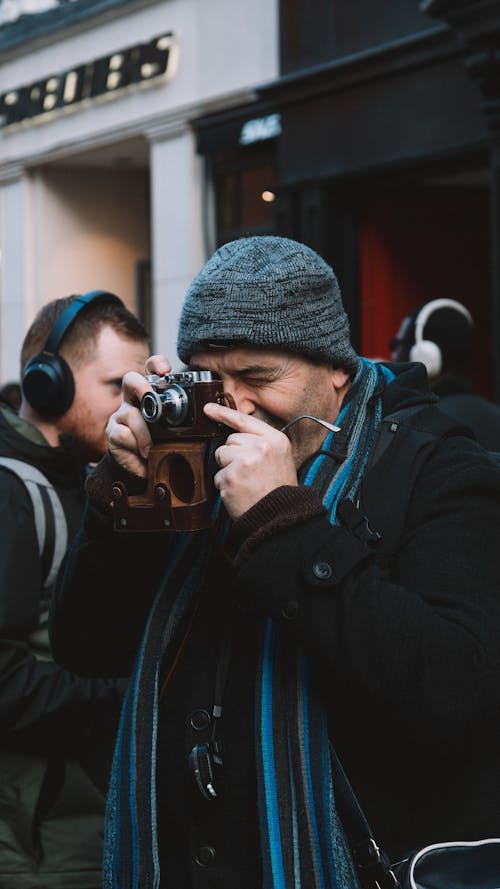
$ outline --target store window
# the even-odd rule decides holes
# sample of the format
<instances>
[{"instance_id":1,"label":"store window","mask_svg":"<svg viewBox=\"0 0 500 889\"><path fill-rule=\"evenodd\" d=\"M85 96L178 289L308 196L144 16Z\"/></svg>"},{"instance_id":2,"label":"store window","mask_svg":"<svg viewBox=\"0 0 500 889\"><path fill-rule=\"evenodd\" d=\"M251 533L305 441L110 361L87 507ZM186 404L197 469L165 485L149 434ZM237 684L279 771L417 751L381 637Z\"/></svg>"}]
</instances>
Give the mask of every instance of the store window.
<instances>
[{"instance_id":1,"label":"store window","mask_svg":"<svg viewBox=\"0 0 500 889\"><path fill-rule=\"evenodd\" d=\"M248 150L242 158L241 153L223 152L213 159L213 178L215 190L217 234L218 245L241 236L252 234L273 234L275 229L274 218L276 195L277 173L272 151L248 153Z\"/></svg>"}]
</instances>

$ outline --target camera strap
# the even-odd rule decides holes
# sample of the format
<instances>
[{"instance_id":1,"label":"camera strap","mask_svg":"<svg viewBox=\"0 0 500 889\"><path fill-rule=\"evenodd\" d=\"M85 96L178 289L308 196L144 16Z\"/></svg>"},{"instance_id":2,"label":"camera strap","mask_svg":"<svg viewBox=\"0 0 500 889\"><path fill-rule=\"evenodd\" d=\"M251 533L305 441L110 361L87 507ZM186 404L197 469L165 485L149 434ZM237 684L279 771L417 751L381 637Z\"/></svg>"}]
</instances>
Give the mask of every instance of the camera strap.
<instances>
[{"instance_id":1,"label":"camera strap","mask_svg":"<svg viewBox=\"0 0 500 889\"><path fill-rule=\"evenodd\" d=\"M223 776L222 772L224 748L223 742L217 735L217 731L223 712L223 699L232 651L232 630L228 627L224 635L218 659L215 681L214 702L212 712L212 728L210 741L195 745L189 755L189 766L197 788L205 799L212 800L220 796L222 785Z\"/></svg>"},{"instance_id":2,"label":"camera strap","mask_svg":"<svg viewBox=\"0 0 500 889\"><path fill-rule=\"evenodd\" d=\"M181 659L192 630L193 626L200 604L200 597L198 597L195 602L190 614L187 625L179 645L176 651L175 656L169 666L161 685L159 693L159 702L163 699L169 684Z\"/></svg>"}]
</instances>

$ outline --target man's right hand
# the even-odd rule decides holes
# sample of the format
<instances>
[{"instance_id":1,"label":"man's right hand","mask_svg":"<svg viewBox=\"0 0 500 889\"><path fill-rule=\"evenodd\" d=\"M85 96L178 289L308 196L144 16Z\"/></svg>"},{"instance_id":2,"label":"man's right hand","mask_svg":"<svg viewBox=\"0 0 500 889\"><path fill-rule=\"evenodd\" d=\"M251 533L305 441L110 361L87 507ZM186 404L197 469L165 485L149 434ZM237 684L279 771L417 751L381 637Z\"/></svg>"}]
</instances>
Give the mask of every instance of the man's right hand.
<instances>
[{"instance_id":1,"label":"man's right hand","mask_svg":"<svg viewBox=\"0 0 500 889\"><path fill-rule=\"evenodd\" d=\"M147 459L152 442L149 428L139 409L142 397L147 391L151 391L151 386L145 377L136 372L129 372L123 377L122 386L123 400L119 409L110 417L106 431L109 450L113 457L122 468L137 476L146 477L147 471ZM155 355L148 358L145 368L147 374L154 374L163 375L171 371L171 366L167 359L160 355Z\"/></svg>"}]
</instances>

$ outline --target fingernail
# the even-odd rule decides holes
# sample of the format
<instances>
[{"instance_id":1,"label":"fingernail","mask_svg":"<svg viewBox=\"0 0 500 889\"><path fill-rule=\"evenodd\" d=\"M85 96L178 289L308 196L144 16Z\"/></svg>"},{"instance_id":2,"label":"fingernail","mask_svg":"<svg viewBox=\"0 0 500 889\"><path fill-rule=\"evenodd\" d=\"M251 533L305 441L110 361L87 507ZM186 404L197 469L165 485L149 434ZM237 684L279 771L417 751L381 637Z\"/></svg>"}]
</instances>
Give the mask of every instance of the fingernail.
<instances>
[{"instance_id":1,"label":"fingernail","mask_svg":"<svg viewBox=\"0 0 500 889\"><path fill-rule=\"evenodd\" d=\"M141 453L144 459L146 459L148 458L151 446L152 445L146 445L145 447L141 449Z\"/></svg>"}]
</instances>

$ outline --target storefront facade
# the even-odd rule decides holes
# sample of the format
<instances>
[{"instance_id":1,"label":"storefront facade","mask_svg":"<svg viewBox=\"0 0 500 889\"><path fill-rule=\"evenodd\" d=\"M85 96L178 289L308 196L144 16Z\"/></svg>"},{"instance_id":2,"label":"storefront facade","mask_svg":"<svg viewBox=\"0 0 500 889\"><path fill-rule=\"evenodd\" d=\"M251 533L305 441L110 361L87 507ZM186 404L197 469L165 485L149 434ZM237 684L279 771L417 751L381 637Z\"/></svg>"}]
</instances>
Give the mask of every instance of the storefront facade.
<instances>
[{"instance_id":1,"label":"storefront facade","mask_svg":"<svg viewBox=\"0 0 500 889\"><path fill-rule=\"evenodd\" d=\"M272 167L272 202L266 230L301 239L318 250L332 263L339 276L351 320L354 344L364 355L388 358L388 341L407 312L430 299L449 296L467 304L476 321L475 380L481 392L500 399L500 209L499 184L500 82L497 57L500 44L500 3L496 0L345 0L282 1L280 7L280 77L259 90L258 120L279 119L273 138L260 141L261 166ZM239 164L250 176L255 163L248 146L236 143L249 114L244 107L197 120L198 150L209 158L221 184ZM228 214L224 189L218 188L220 228Z\"/></svg>"},{"instance_id":2,"label":"storefront facade","mask_svg":"<svg viewBox=\"0 0 500 889\"><path fill-rule=\"evenodd\" d=\"M278 72L277 8L267 0L211 0L210 4L189 0L150 2L126 0L50 0L39 13L4 16L0 30L0 100L2 119L0 150L0 382L18 378L18 352L26 328L40 305L53 298L96 288L117 292L151 327L153 348L175 357L175 335L181 302L187 285L216 243L211 185L203 158L197 152L192 120L233 107L251 108L256 100L255 86L275 79Z\"/></svg>"}]
</instances>

